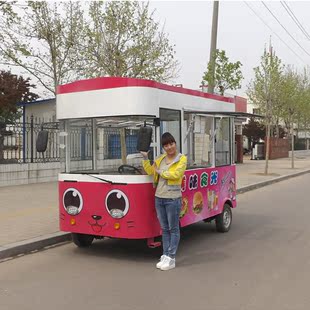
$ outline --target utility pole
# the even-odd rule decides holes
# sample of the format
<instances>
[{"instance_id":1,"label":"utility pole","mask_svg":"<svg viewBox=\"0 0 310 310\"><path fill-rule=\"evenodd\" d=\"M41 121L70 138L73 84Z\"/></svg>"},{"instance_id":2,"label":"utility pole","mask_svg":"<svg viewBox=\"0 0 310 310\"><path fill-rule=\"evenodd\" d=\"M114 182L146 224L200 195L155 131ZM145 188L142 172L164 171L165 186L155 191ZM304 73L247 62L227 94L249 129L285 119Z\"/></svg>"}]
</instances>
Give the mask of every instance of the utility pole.
<instances>
[{"instance_id":1,"label":"utility pole","mask_svg":"<svg viewBox=\"0 0 310 310\"><path fill-rule=\"evenodd\" d=\"M291 121L290 120L291 126L290 125L291 129L290 127L291 134L291 168L294 169L294 125L293 118L294 112L293 108L289 108L290 117Z\"/></svg>"},{"instance_id":2,"label":"utility pole","mask_svg":"<svg viewBox=\"0 0 310 310\"><path fill-rule=\"evenodd\" d=\"M265 77L266 92L267 96L266 109L266 131L265 152L265 169L264 174L267 175L268 173L269 160L270 146L270 137L271 129L272 111L271 90L273 86L271 75L271 68L273 61L273 52L271 42L271 36L270 38L269 52L270 54L270 64L267 78ZM269 80L269 85L267 85L267 84Z\"/></svg>"},{"instance_id":3,"label":"utility pole","mask_svg":"<svg viewBox=\"0 0 310 310\"><path fill-rule=\"evenodd\" d=\"M210 62L210 70L212 78L210 82L212 83L208 83L208 93L214 93L214 88L215 84L214 80L215 70L215 58L217 38L218 18L219 5L219 1L214 1L213 6L213 16L212 23L211 38L210 57L209 64Z\"/></svg>"}]
</instances>

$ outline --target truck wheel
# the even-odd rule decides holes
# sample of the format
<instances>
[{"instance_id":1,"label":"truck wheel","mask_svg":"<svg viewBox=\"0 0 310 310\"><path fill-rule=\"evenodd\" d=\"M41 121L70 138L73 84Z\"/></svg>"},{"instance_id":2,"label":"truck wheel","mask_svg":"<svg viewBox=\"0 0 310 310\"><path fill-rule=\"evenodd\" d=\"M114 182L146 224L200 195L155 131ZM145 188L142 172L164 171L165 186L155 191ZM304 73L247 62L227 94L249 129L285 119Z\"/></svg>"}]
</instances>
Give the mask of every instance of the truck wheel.
<instances>
[{"instance_id":1,"label":"truck wheel","mask_svg":"<svg viewBox=\"0 0 310 310\"><path fill-rule=\"evenodd\" d=\"M217 215L215 219L216 223L216 230L219 232L228 232L230 228L232 221L232 213L231 208L226 202L224 205L223 211L221 214Z\"/></svg>"},{"instance_id":2,"label":"truck wheel","mask_svg":"<svg viewBox=\"0 0 310 310\"><path fill-rule=\"evenodd\" d=\"M73 233L72 234L72 240L76 246L81 247L90 247L94 239L94 236L85 234Z\"/></svg>"}]
</instances>

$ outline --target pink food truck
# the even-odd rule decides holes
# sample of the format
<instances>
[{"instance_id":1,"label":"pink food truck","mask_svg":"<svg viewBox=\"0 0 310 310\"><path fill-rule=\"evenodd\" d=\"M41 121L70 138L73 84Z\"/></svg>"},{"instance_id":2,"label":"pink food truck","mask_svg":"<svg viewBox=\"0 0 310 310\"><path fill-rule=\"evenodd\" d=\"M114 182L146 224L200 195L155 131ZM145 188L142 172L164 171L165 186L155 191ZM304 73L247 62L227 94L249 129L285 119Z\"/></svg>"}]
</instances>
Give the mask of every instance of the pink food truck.
<instances>
[{"instance_id":1,"label":"pink food truck","mask_svg":"<svg viewBox=\"0 0 310 310\"><path fill-rule=\"evenodd\" d=\"M215 220L217 231L226 232L230 229L232 221L232 209L236 207L236 183L234 157L234 117L235 106L233 99L147 80L129 78L105 77L78 81L57 87L57 117L60 122L60 144L63 172L59 174L59 214L60 230L72 233L73 242L80 247L90 246L94 239L110 238L145 239L150 247L160 246L160 242L154 240L161 232L154 206L154 189L151 176L146 175L142 167L142 155L136 150L140 126L152 127L152 141L149 154L151 161L163 152L160 141L161 133L168 131L175 137L180 152L187 156L188 164L182 183L182 208L180 214L180 226L183 227L201 221L207 222Z\"/></svg>"}]
</instances>

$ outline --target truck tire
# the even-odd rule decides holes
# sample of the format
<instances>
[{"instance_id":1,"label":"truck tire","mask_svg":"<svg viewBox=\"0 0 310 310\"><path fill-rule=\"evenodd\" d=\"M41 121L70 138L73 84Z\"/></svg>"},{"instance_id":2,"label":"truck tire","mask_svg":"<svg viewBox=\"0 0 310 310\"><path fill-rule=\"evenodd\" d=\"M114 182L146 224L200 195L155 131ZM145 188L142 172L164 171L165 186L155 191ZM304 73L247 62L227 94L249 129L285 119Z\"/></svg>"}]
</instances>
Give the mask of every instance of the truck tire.
<instances>
[{"instance_id":1,"label":"truck tire","mask_svg":"<svg viewBox=\"0 0 310 310\"><path fill-rule=\"evenodd\" d=\"M94 236L85 234L73 233L72 234L72 240L76 246L81 247L90 247L94 239Z\"/></svg>"},{"instance_id":2,"label":"truck tire","mask_svg":"<svg viewBox=\"0 0 310 310\"><path fill-rule=\"evenodd\" d=\"M229 204L225 203L224 206L223 211L221 214L217 215L215 219L216 223L216 230L219 232L228 232L230 229L232 221L232 215L231 206L230 208Z\"/></svg>"}]
</instances>

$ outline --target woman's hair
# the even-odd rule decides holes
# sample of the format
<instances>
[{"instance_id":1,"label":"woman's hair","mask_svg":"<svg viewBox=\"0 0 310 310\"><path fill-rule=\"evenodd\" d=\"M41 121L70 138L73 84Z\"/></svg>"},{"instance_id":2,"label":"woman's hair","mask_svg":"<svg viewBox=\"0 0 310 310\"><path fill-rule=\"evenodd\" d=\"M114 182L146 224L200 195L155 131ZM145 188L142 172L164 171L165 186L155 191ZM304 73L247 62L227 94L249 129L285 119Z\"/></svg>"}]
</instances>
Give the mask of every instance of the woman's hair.
<instances>
[{"instance_id":1,"label":"woman's hair","mask_svg":"<svg viewBox=\"0 0 310 310\"><path fill-rule=\"evenodd\" d=\"M175 139L169 132L165 132L162 136L161 142L162 146L172 143L176 143Z\"/></svg>"}]
</instances>

